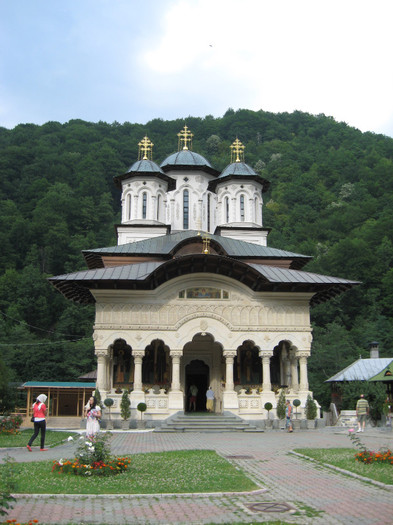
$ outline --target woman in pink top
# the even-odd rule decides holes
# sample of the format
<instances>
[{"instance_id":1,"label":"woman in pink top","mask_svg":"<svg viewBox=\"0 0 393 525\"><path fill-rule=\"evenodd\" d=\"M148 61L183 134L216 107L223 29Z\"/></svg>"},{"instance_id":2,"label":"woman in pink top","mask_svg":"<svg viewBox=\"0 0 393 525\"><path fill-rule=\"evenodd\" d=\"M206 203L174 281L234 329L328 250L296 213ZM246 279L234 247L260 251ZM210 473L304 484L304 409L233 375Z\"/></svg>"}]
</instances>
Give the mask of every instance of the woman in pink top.
<instances>
[{"instance_id":1,"label":"woman in pink top","mask_svg":"<svg viewBox=\"0 0 393 525\"><path fill-rule=\"evenodd\" d=\"M32 449L31 446L41 430L41 444L40 451L45 451L49 450L45 448L46 416L47 408L45 404L47 397L45 394L40 394L33 405L34 429L34 433L30 439L27 448L31 453Z\"/></svg>"}]
</instances>

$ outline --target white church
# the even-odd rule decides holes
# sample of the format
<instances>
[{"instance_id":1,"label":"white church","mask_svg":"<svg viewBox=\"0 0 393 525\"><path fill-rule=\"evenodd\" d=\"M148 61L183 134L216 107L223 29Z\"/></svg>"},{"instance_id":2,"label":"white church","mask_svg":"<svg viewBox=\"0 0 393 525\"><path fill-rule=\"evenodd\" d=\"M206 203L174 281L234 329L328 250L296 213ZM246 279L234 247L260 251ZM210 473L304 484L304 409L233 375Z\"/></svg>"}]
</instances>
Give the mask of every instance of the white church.
<instances>
[{"instance_id":1,"label":"white church","mask_svg":"<svg viewBox=\"0 0 393 525\"><path fill-rule=\"evenodd\" d=\"M93 339L97 358L97 383L102 399L110 397L115 401L110 413L115 419L120 419L120 399L125 388L129 391L133 418L139 402L145 402L147 406L144 418L150 426L158 426L173 414L189 412L191 384L197 387L196 411L206 411L206 391L210 385L215 395L214 413L231 413L245 420L254 421L266 418L265 402L270 402L276 407L279 389L285 389L287 399L300 399L303 408L309 391L307 363L311 351L312 333L309 308L349 289L356 283L348 280L302 271L311 257L266 246L269 229L263 225L263 196L270 184L244 162L244 146L237 138L231 146L231 163L221 172L215 170L205 158L192 150L192 134L186 125L178 135L178 151L170 155L159 165L152 160L153 143L145 136L139 144L139 158L126 173L115 177L114 182L121 189L122 219L117 228L118 245L83 251L88 270L52 277L49 281L67 298L81 304L94 303L96 310Z\"/></svg>"}]
</instances>

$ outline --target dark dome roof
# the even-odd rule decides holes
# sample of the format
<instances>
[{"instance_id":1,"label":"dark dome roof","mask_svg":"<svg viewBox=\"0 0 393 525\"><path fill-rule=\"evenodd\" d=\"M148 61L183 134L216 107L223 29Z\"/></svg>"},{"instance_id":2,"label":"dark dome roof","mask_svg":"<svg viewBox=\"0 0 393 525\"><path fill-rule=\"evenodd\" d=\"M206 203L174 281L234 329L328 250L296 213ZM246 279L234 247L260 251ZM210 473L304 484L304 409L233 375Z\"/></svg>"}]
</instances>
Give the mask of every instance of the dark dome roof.
<instances>
[{"instance_id":1,"label":"dark dome roof","mask_svg":"<svg viewBox=\"0 0 393 525\"><path fill-rule=\"evenodd\" d=\"M143 174L153 173L151 174L157 173L164 174L164 173L161 169L156 163L152 161L147 159L143 159L136 162L128 169L127 173L145 173Z\"/></svg>"},{"instance_id":2,"label":"dark dome roof","mask_svg":"<svg viewBox=\"0 0 393 525\"><path fill-rule=\"evenodd\" d=\"M114 177L114 181L116 186L121 189L122 185L122 181L127 180L139 175L150 176L156 177L167 182L168 186L168 191L173 190L176 186L175 180L165 174L163 170L154 162L148 159L144 159L135 162L128 170L127 172L119 176Z\"/></svg>"},{"instance_id":3,"label":"dark dome roof","mask_svg":"<svg viewBox=\"0 0 393 525\"><path fill-rule=\"evenodd\" d=\"M168 166L180 166L205 167L212 168L209 162L201 155L189 150L182 150L167 157L161 164L161 168Z\"/></svg>"},{"instance_id":4,"label":"dark dome roof","mask_svg":"<svg viewBox=\"0 0 393 525\"><path fill-rule=\"evenodd\" d=\"M248 165L246 163L242 162L236 162L227 166L223 171L219 177L220 178L222 178L233 175L244 176L253 176L253 177L257 176L256 172Z\"/></svg>"}]
</instances>

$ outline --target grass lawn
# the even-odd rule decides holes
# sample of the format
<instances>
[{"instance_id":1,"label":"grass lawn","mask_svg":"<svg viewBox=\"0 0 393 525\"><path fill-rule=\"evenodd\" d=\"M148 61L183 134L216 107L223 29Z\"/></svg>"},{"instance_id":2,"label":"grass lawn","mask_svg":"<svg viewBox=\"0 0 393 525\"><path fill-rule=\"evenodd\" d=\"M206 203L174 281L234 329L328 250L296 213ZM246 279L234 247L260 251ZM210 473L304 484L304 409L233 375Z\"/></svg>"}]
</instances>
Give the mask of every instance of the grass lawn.
<instances>
[{"instance_id":1,"label":"grass lawn","mask_svg":"<svg viewBox=\"0 0 393 525\"><path fill-rule=\"evenodd\" d=\"M52 462L15 463L13 467L16 486L14 493L85 494L132 494L206 492L249 491L260 488L239 469L220 456L215 451L207 450L186 450L132 455L129 469L124 473L110 477L91 476L87 478L70 474L51 473ZM0 464L0 469L5 468Z\"/></svg>"},{"instance_id":2,"label":"grass lawn","mask_svg":"<svg viewBox=\"0 0 393 525\"><path fill-rule=\"evenodd\" d=\"M349 471L376 481L378 481L389 485L393 485L393 465L386 463L377 463L365 464L355 460L354 455L358 452L352 448L313 449L307 449L297 449L294 451L314 459L321 463L326 463Z\"/></svg>"},{"instance_id":3,"label":"grass lawn","mask_svg":"<svg viewBox=\"0 0 393 525\"><path fill-rule=\"evenodd\" d=\"M25 447L33 433L33 428L28 430L23 430L18 433L14 435L10 434L0 434L0 448L21 447ZM53 431L47 430L45 440L45 446L55 446L60 444L70 436L77 436L78 434L73 432L69 432ZM40 433L32 445L34 447L40 447Z\"/></svg>"}]
</instances>

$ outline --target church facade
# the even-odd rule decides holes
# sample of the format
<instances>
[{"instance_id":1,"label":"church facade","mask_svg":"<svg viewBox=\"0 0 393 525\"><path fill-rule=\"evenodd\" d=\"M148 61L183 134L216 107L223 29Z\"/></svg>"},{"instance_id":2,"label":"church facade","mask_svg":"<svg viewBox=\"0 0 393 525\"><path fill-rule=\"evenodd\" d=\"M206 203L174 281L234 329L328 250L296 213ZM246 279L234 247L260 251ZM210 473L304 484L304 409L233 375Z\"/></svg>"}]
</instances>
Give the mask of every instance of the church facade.
<instances>
[{"instance_id":1,"label":"church facade","mask_svg":"<svg viewBox=\"0 0 393 525\"><path fill-rule=\"evenodd\" d=\"M136 406L143 401L148 406L143 418L153 426L178 412L190 410L190 386L197 387L196 411L205 411L206 392L210 385L215 395L214 412L228 411L250 421L266 418L265 402L277 403L279 389L285 388L287 399L300 399L303 408L309 392L307 362L311 351L312 333L309 308L352 287L356 282L302 271L311 257L268 247L267 240L269 229L263 226L263 197L270 184L244 162L244 146L236 139L231 148L231 163L221 172L214 169L204 157L192 151L192 134L186 126L178 135L178 151L170 155L158 166L152 159L153 144L146 136L139 144L139 158L126 173L115 177L114 182L121 189L122 219L117 228L117 246L83 251L88 270L50 278L51 283L70 300L81 303L95 303L96 315L93 335L97 360L97 385L103 398L110 397L115 401L110 414L120 419L120 399L125 388L130 392L132 417L136 417Z\"/></svg>"}]
</instances>

